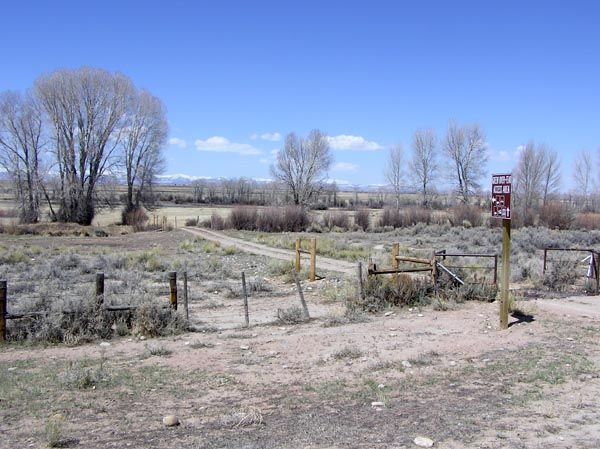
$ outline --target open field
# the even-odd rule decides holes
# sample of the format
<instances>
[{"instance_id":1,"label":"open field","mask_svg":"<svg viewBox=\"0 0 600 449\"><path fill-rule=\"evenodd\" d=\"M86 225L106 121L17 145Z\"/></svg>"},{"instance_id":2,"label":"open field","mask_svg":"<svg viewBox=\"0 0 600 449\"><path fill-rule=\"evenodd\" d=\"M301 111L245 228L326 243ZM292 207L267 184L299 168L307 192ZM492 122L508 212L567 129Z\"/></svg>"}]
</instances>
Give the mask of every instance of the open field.
<instances>
[{"instance_id":1,"label":"open field","mask_svg":"<svg viewBox=\"0 0 600 449\"><path fill-rule=\"evenodd\" d=\"M595 297L540 300L514 292L519 309L535 317L533 323L512 318L513 325L505 332L498 329L498 303L471 302L453 305L443 312L431 306L389 309L376 314L346 314L345 300L355 295L355 280L334 272L320 271L326 279L303 285L312 321L295 325L278 321L278 312L299 306L295 287L285 272L289 264L240 251L234 243L213 243L181 230L95 237L0 236L1 253L0 278L9 280L9 310L31 309L44 298L61 305L92 296L94 272L105 272L107 304L138 304L144 301L168 302L167 271L187 271L189 278L190 316L195 332L148 339L137 334L116 336L106 342L66 339L67 344L9 343L0 349L0 448L47 447L50 438L62 447L201 448L412 448L415 436L429 437L441 448L595 448L600 446L600 408L595 399L600 392L597 335L600 330L600 307ZM276 248L291 247L296 237L318 237L318 247L352 264L366 255L387 266L391 242L400 242L402 253L429 256L434 249L499 252L499 229L454 228L432 225L380 233L272 234L227 231L227 235ZM595 246L600 240L596 233L523 230L514 233L513 279L518 285L538 288L541 264L540 247L550 244ZM250 293L250 328L244 328L240 271L245 271ZM171 412L181 419L180 427L166 429L160 420ZM355 249L342 257L340 247ZM19 324L12 320L8 334Z\"/></svg>"}]
</instances>

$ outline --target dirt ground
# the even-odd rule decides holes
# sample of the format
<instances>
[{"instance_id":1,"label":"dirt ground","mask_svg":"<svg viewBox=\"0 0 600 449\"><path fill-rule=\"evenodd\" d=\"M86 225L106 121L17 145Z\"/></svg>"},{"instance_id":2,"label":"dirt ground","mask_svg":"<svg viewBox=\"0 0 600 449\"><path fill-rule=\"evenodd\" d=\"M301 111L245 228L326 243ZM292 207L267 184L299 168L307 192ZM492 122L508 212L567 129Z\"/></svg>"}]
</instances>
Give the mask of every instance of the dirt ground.
<instances>
[{"instance_id":1,"label":"dirt ground","mask_svg":"<svg viewBox=\"0 0 600 449\"><path fill-rule=\"evenodd\" d=\"M203 331L156 339L128 337L72 347L12 344L0 348L0 448L46 448L52 435L58 447L104 448L413 448L416 436L430 437L438 448L600 448L600 385L598 335L600 328L600 301L598 297L528 300L518 306L535 320L512 318L508 331L498 329L498 304L473 302L459 305L455 310L391 309L351 323L343 320L343 304L326 299L323 292L336 280L330 277L305 288L312 321L295 326L273 323L273 312L284 304L298 302L293 286L271 279L275 291L250 300L251 328L241 328L240 301L224 301L224 307L208 308L201 300L191 302L192 322L219 324ZM83 246L97 243L145 250L149 244L141 235L97 239L35 240L35 244ZM169 429L162 424L163 416L175 413L182 424ZM185 237L182 231L165 235L165 243L172 246ZM249 264L248 259L239 258L240 265ZM20 242L3 241L6 247Z\"/></svg>"}]
</instances>

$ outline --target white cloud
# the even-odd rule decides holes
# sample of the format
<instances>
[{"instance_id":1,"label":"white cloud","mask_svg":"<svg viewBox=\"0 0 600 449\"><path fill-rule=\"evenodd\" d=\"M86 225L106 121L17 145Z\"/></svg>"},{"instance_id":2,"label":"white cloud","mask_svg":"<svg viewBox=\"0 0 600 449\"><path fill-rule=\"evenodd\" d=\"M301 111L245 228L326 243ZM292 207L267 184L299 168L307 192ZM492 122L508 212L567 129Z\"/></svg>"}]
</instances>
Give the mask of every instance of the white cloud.
<instances>
[{"instance_id":1,"label":"white cloud","mask_svg":"<svg viewBox=\"0 0 600 449\"><path fill-rule=\"evenodd\" d=\"M358 170L359 166L356 164L345 162L338 162L333 166L333 170L335 171L348 172L355 172Z\"/></svg>"},{"instance_id":2,"label":"white cloud","mask_svg":"<svg viewBox=\"0 0 600 449\"><path fill-rule=\"evenodd\" d=\"M373 141L367 141L363 136L343 135L336 136L331 136L327 137L329 144L333 150L339 150L366 151L376 151L384 148L383 146Z\"/></svg>"},{"instance_id":3,"label":"white cloud","mask_svg":"<svg viewBox=\"0 0 600 449\"><path fill-rule=\"evenodd\" d=\"M176 138L178 137L173 137L168 140L169 145L176 146L180 148L185 148L187 147L187 143L184 139Z\"/></svg>"},{"instance_id":4,"label":"white cloud","mask_svg":"<svg viewBox=\"0 0 600 449\"><path fill-rule=\"evenodd\" d=\"M263 152L248 144L231 142L227 138L220 136L212 136L205 140L197 139L194 144L198 151L211 152L237 153L241 155L259 155Z\"/></svg>"},{"instance_id":5,"label":"white cloud","mask_svg":"<svg viewBox=\"0 0 600 449\"><path fill-rule=\"evenodd\" d=\"M281 134L277 132L268 132L260 134L256 133L250 136L251 140L257 140L259 139L274 142L281 140Z\"/></svg>"}]
</instances>

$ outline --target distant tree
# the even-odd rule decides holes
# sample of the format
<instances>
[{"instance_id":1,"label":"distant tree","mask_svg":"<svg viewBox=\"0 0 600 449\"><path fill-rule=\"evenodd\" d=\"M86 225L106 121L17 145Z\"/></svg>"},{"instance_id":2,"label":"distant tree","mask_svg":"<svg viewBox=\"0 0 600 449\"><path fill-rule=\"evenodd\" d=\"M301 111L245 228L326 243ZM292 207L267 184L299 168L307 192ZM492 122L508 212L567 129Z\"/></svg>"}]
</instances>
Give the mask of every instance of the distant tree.
<instances>
[{"instance_id":1,"label":"distant tree","mask_svg":"<svg viewBox=\"0 0 600 449\"><path fill-rule=\"evenodd\" d=\"M542 204L546 205L551 196L557 194L560 188L561 178L560 163L556 151L544 147L545 158L544 166L543 187Z\"/></svg>"},{"instance_id":2,"label":"distant tree","mask_svg":"<svg viewBox=\"0 0 600 449\"><path fill-rule=\"evenodd\" d=\"M422 195L422 204L426 207L429 203L429 199L431 192L431 184L437 173L437 165L436 142L435 132L430 129L418 129L414 134L412 148L412 156L409 164L410 176Z\"/></svg>"},{"instance_id":3,"label":"distant tree","mask_svg":"<svg viewBox=\"0 0 600 449\"><path fill-rule=\"evenodd\" d=\"M95 189L105 171L115 162L114 156L122 135L124 121L133 89L131 81L121 74L113 74L100 69L82 68L77 70L59 70L39 78L35 84L35 94L50 124L60 190L59 209L55 213L50 203L51 211L55 219L88 225L92 222L95 212Z\"/></svg>"},{"instance_id":4,"label":"distant tree","mask_svg":"<svg viewBox=\"0 0 600 449\"><path fill-rule=\"evenodd\" d=\"M396 207L400 208L400 198L402 187L404 182L403 159L403 150L401 145L395 145L389 149L387 164L384 173L385 178L388 184L390 185L394 192L396 200Z\"/></svg>"},{"instance_id":5,"label":"distant tree","mask_svg":"<svg viewBox=\"0 0 600 449\"><path fill-rule=\"evenodd\" d=\"M592 181L593 183L592 174L593 162L591 152L583 150L585 151L580 152L574 164L574 169L573 178L575 183L577 195L581 200L580 207L584 209L588 207L588 202L592 187Z\"/></svg>"},{"instance_id":6,"label":"distant tree","mask_svg":"<svg viewBox=\"0 0 600 449\"><path fill-rule=\"evenodd\" d=\"M488 160L485 138L483 131L478 124L474 124L461 127L451 120L448 128L443 146L444 153L450 162L452 169L456 191L463 203L468 203L473 193L480 188L480 180L484 174L487 160Z\"/></svg>"},{"instance_id":7,"label":"distant tree","mask_svg":"<svg viewBox=\"0 0 600 449\"><path fill-rule=\"evenodd\" d=\"M284 184L288 190L294 203L298 205L307 205L320 191L325 183L327 173L333 160L326 135L318 130L312 130L306 138L301 138L292 133L286 136L284 147L277 153L277 161L271 168L271 173L274 178Z\"/></svg>"},{"instance_id":8,"label":"distant tree","mask_svg":"<svg viewBox=\"0 0 600 449\"><path fill-rule=\"evenodd\" d=\"M13 183L18 204L20 223L36 223L40 217L41 185L42 133L42 120L34 99L28 95L24 97L18 93L7 92L0 95L0 164L6 171Z\"/></svg>"},{"instance_id":9,"label":"distant tree","mask_svg":"<svg viewBox=\"0 0 600 449\"><path fill-rule=\"evenodd\" d=\"M522 150L519 155L519 159L514 174L514 184L513 189L515 197L515 203L512 209L517 209L519 217L525 225L530 225L534 224L535 216L539 209L540 203L545 190L548 172L547 167L545 146L536 146L533 142L529 142Z\"/></svg>"},{"instance_id":10,"label":"distant tree","mask_svg":"<svg viewBox=\"0 0 600 449\"><path fill-rule=\"evenodd\" d=\"M140 209L155 180L155 176L161 173L165 167L163 152L168 132L168 126L164 108L160 100L146 91L142 91L132 95L127 111L122 133L122 141L121 164L125 172L127 188L126 203L123 212L123 223L127 224L128 217L132 216L130 213Z\"/></svg>"}]
</instances>

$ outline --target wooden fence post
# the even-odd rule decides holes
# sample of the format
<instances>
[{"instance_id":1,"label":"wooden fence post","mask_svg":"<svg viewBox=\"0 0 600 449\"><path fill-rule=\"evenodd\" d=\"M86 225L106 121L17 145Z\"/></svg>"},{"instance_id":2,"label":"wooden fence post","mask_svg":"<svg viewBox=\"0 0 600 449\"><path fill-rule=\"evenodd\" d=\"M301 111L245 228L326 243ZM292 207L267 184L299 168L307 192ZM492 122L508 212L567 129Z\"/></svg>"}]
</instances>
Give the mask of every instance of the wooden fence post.
<instances>
[{"instance_id":1,"label":"wooden fence post","mask_svg":"<svg viewBox=\"0 0 600 449\"><path fill-rule=\"evenodd\" d=\"M309 281L314 282L316 278L316 238L312 238L314 239L311 239L310 250L310 262Z\"/></svg>"},{"instance_id":2,"label":"wooden fence post","mask_svg":"<svg viewBox=\"0 0 600 449\"><path fill-rule=\"evenodd\" d=\"M364 287L362 269L362 263L360 260L357 265L357 270L359 286L359 299L363 302L365 298Z\"/></svg>"},{"instance_id":3,"label":"wooden fence post","mask_svg":"<svg viewBox=\"0 0 600 449\"><path fill-rule=\"evenodd\" d=\"M171 307L175 310L177 310L177 273L175 272L170 272L169 271L168 276L170 291L170 303Z\"/></svg>"},{"instance_id":4,"label":"wooden fence post","mask_svg":"<svg viewBox=\"0 0 600 449\"><path fill-rule=\"evenodd\" d=\"M391 260L391 264L392 270L398 270L398 266L399 266L398 262L399 250L399 243L393 243L392 248ZM393 283L397 283L398 279L398 274L393 272L392 277Z\"/></svg>"},{"instance_id":5,"label":"wooden fence post","mask_svg":"<svg viewBox=\"0 0 600 449\"><path fill-rule=\"evenodd\" d=\"M7 281L3 279L0 283L0 341L6 341L6 326L7 304Z\"/></svg>"},{"instance_id":6,"label":"wooden fence post","mask_svg":"<svg viewBox=\"0 0 600 449\"><path fill-rule=\"evenodd\" d=\"M295 257L295 270L296 272L300 272L301 268L301 239L297 237L295 245L295 252L296 250Z\"/></svg>"},{"instance_id":7,"label":"wooden fence post","mask_svg":"<svg viewBox=\"0 0 600 449\"><path fill-rule=\"evenodd\" d=\"M188 286L187 271L184 271L183 274L184 289L183 296L183 300L184 312L186 320L189 320L188 298Z\"/></svg>"},{"instance_id":8,"label":"wooden fence post","mask_svg":"<svg viewBox=\"0 0 600 449\"><path fill-rule=\"evenodd\" d=\"M242 271L241 275L242 281L243 292L244 300L245 323L245 327L249 327L249 318L248 299L245 276L245 272Z\"/></svg>"},{"instance_id":9,"label":"wooden fence post","mask_svg":"<svg viewBox=\"0 0 600 449\"><path fill-rule=\"evenodd\" d=\"M307 320L311 319L310 318L309 313L304 297L300 282L297 274L295 273L294 272L294 277L295 281L298 291L303 311L304 318Z\"/></svg>"},{"instance_id":10,"label":"wooden fence post","mask_svg":"<svg viewBox=\"0 0 600 449\"><path fill-rule=\"evenodd\" d=\"M97 306L102 308L104 301L104 290L105 292L104 284L105 276L103 272L98 272L97 274L96 272L95 283L95 289Z\"/></svg>"}]
</instances>

